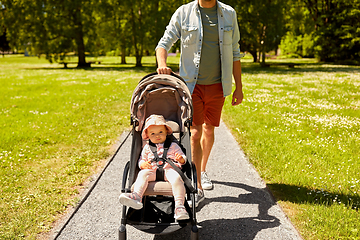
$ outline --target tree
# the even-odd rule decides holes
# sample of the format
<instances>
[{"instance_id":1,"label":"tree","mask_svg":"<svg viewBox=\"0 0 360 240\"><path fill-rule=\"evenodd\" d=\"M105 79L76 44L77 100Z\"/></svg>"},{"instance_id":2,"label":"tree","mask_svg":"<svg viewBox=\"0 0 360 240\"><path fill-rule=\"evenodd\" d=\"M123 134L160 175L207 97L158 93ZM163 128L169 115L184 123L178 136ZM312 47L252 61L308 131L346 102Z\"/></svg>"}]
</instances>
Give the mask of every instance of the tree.
<instances>
[{"instance_id":1,"label":"tree","mask_svg":"<svg viewBox=\"0 0 360 240\"><path fill-rule=\"evenodd\" d=\"M5 28L3 20L4 18L5 10L6 9L2 8L0 10L0 51L2 51L4 58L4 53L5 51L9 51L11 49L9 43L8 38L7 40L6 27Z\"/></svg>"},{"instance_id":2,"label":"tree","mask_svg":"<svg viewBox=\"0 0 360 240\"><path fill-rule=\"evenodd\" d=\"M302 0L289 0L289 3L286 9L286 23L286 27L287 33L283 37L281 41L280 48L282 54L289 55L293 57L314 57L314 39L313 35L314 29L314 22L310 15L309 11L306 7Z\"/></svg>"},{"instance_id":3,"label":"tree","mask_svg":"<svg viewBox=\"0 0 360 240\"><path fill-rule=\"evenodd\" d=\"M310 13L313 20L315 41L315 50L321 61L340 61L351 60L360 61L360 33L358 29L360 29L360 0L327 0L323 1L313 0L303 0Z\"/></svg>"},{"instance_id":4,"label":"tree","mask_svg":"<svg viewBox=\"0 0 360 240\"><path fill-rule=\"evenodd\" d=\"M99 19L99 26L97 30L99 38L98 48L106 52L114 51L120 48L121 56L121 63L126 65L126 54L128 49L131 48L131 31L127 30L130 28L128 18L128 11L124 5L124 0L110 0L106 1L102 1L96 14Z\"/></svg>"},{"instance_id":5,"label":"tree","mask_svg":"<svg viewBox=\"0 0 360 240\"><path fill-rule=\"evenodd\" d=\"M166 26L170 19L172 14L183 2L178 0L156 0L152 1L138 0L121 0L121 3L116 1L113 2L109 5L113 6L117 5L118 12L113 14L119 14L120 9L122 9L121 17L118 17L116 21L121 21L121 27L118 28L120 34L117 39L121 45L122 52L125 47L123 46L128 46L128 40L130 39L131 44L136 60L136 66L138 67L142 66L141 60L145 50L148 52L154 52L157 43L161 37Z\"/></svg>"},{"instance_id":6,"label":"tree","mask_svg":"<svg viewBox=\"0 0 360 240\"><path fill-rule=\"evenodd\" d=\"M6 28L1 36L0 34L0 50L1 50L3 54L3 58L5 53L5 52L10 50L11 49L8 41L6 37Z\"/></svg>"},{"instance_id":7,"label":"tree","mask_svg":"<svg viewBox=\"0 0 360 240\"><path fill-rule=\"evenodd\" d=\"M240 47L243 52L247 51L253 56L254 62L258 62L258 56L257 54L260 50L260 41L258 32L261 27L259 21L259 14L258 8L254 5L248 2L243 1L238 4L240 5L234 5L237 12L238 19L241 37L240 42Z\"/></svg>"},{"instance_id":8,"label":"tree","mask_svg":"<svg viewBox=\"0 0 360 240\"><path fill-rule=\"evenodd\" d=\"M321 61L335 61L356 60L360 60L360 31L359 33L360 25L360 3L351 3L347 1L339 1L331 3L329 10L320 16L320 23L316 32L316 44L317 46L316 51Z\"/></svg>"},{"instance_id":9,"label":"tree","mask_svg":"<svg viewBox=\"0 0 360 240\"><path fill-rule=\"evenodd\" d=\"M123 1L124 8L127 9L127 13L129 28L131 31L131 37L132 47L134 48L136 60L136 66L138 67L142 66L141 60L143 55L143 45L145 36L148 29L145 28L149 12L149 5L151 5L147 1L141 0L132 0L130 1Z\"/></svg>"},{"instance_id":10,"label":"tree","mask_svg":"<svg viewBox=\"0 0 360 240\"><path fill-rule=\"evenodd\" d=\"M133 0L131 1L127 1L127 6L129 10L129 17L130 27L132 34L132 44L134 48L136 60L136 66L141 66L141 59L143 55L144 49L149 50L149 48L153 51L162 35L166 25L167 25L173 13L183 2L178 0L155 0L150 2L145 0ZM175 4L178 2L180 4Z\"/></svg>"},{"instance_id":11,"label":"tree","mask_svg":"<svg viewBox=\"0 0 360 240\"><path fill-rule=\"evenodd\" d=\"M85 52L86 48L91 49L93 41L96 37L94 29L96 25L93 15L97 0L67 0L59 1L49 0L51 1L38 0L34 1L30 0L20 0L16 1L6 0L1 2L5 9L5 21L9 34L9 38L12 43L18 47L25 44L30 44L34 52L39 55L44 53L50 62L64 59L67 52L75 51L78 56L78 67L86 67L90 65L85 60Z\"/></svg>"},{"instance_id":12,"label":"tree","mask_svg":"<svg viewBox=\"0 0 360 240\"><path fill-rule=\"evenodd\" d=\"M246 0L234 1L229 0L224 2L226 2L235 8L238 18L241 37L240 43L242 51L248 51L253 57L255 63L257 60L257 52L261 52L262 60L263 65L265 62L265 53L272 50L275 50L280 43L281 38L285 33L285 9L287 4L287 0L269 0L247 1Z\"/></svg>"}]
</instances>

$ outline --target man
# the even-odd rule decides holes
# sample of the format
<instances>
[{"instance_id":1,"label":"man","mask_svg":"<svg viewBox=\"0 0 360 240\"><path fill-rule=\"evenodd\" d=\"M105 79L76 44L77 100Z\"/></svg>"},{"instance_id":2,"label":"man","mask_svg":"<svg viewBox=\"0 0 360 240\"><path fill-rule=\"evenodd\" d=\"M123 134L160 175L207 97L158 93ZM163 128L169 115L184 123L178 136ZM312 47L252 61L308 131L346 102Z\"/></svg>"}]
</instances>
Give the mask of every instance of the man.
<instances>
[{"instance_id":1,"label":"man","mask_svg":"<svg viewBox=\"0 0 360 240\"><path fill-rule=\"evenodd\" d=\"M173 71L166 65L167 53L173 44L179 39L181 39L180 75L186 82L192 95L194 112L193 117L193 125L191 128L191 136L192 158L197 170L198 188L198 193L196 196L196 207L204 198L203 189L208 190L212 189L212 183L206 172L206 167L208 160L214 141L214 129L219 126L221 113L225 97L231 94L232 88L232 76L234 77L235 83L235 89L232 96L232 106L240 104L243 99L241 76L241 65L240 60L241 56L239 46L240 35L237 20L236 13L233 8L216 0L196 0L178 8L173 15L167 27L163 36L156 47L156 55L158 63L157 73L162 74L169 74Z\"/></svg>"}]
</instances>

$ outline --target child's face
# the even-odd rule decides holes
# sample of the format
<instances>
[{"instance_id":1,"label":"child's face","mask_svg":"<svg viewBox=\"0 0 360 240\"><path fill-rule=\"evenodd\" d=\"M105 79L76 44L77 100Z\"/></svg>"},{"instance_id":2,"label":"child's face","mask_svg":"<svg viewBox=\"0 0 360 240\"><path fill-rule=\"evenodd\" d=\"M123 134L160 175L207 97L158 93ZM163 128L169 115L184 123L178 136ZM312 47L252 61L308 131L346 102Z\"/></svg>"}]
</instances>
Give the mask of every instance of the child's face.
<instances>
[{"instance_id":1,"label":"child's face","mask_svg":"<svg viewBox=\"0 0 360 240\"><path fill-rule=\"evenodd\" d=\"M153 125L149 127L148 126L148 130L147 128L149 138L151 141L152 142L156 144L165 142L167 134L167 130L165 126L161 125Z\"/></svg>"}]
</instances>

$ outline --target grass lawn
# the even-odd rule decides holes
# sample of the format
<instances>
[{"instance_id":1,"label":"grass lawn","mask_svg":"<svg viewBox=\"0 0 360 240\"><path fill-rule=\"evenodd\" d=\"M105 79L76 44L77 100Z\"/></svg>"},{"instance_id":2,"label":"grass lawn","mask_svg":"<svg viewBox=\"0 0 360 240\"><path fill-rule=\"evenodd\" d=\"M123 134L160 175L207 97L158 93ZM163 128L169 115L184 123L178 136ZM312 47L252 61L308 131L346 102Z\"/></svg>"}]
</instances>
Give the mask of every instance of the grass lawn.
<instances>
[{"instance_id":1,"label":"grass lawn","mask_svg":"<svg viewBox=\"0 0 360 240\"><path fill-rule=\"evenodd\" d=\"M152 63L152 68L137 69L131 64L126 65L114 64L119 58L103 59L103 67L93 68L88 70L72 68L62 70L62 65L56 64L49 64L46 60L33 57L8 56L4 58L0 57L0 191L1 198L0 205L0 239L34 239L39 232L48 230L53 222L65 211L67 206L76 202L76 197L88 177L92 175L97 168L103 166L104 162L111 154L110 149L122 132L130 127L130 101L132 93L140 79L146 74L155 69Z\"/></svg>"},{"instance_id":2,"label":"grass lawn","mask_svg":"<svg viewBox=\"0 0 360 240\"><path fill-rule=\"evenodd\" d=\"M128 65L118 64L120 58L109 57L101 58L102 63L88 70L72 68L64 69L58 64L49 64L46 60L33 57L7 56L0 59L0 211L0 239L35 239L38 233L48 231L55 220L71 205L76 203L78 194L87 179L102 166L112 153L110 149L122 132L129 129L130 101L131 95L139 80L148 73L155 71L154 57L143 58L144 68L134 68L135 58L127 58ZM294 224L305 239L360 239L360 215L358 211L360 204L360 156L358 152L360 144L360 67L317 64L313 61L299 60L300 65L290 69L285 66L272 66L268 68L261 68L246 58L243 63L244 102L239 106L232 108L228 97L224 107L223 118L245 152ZM174 71L179 58L169 57Z\"/></svg>"},{"instance_id":3,"label":"grass lawn","mask_svg":"<svg viewBox=\"0 0 360 240\"><path fill-rule=\"evenodd\" d=\"M269 187L280 204L305 239L360 239L360 177L359 173L360 165L360 67L316 64L304 64L291 69L280 67L260 68L256 65L244 63L243 68L244 102L238 107L230 107L230 97L225 105L223 118L247 155Z\"/></svg>"}]
</instances>

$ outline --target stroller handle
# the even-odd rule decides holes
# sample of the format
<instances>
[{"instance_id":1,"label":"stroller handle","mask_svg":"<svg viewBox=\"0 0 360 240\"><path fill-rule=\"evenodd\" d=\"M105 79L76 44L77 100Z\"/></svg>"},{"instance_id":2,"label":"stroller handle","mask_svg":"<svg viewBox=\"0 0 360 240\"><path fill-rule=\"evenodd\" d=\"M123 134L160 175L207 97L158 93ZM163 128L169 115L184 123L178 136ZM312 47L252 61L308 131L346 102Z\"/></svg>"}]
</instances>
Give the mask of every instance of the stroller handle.
<instances>
[{"instance_id":1,"label":"stroller handle","mask_svg":"<svg viewBox=\"0 0 360 240\"><path fill-rule=\"evenodd\" d=\"M170 74L172 76L177 78L182 81L186 84L185 80L179 75L177 74L172 71ZM151 73L143 77L139 82L143 81L142 80L154 75L160 75L156 72L152 72L154 73Z\"/></svg>"}]
</instances>

